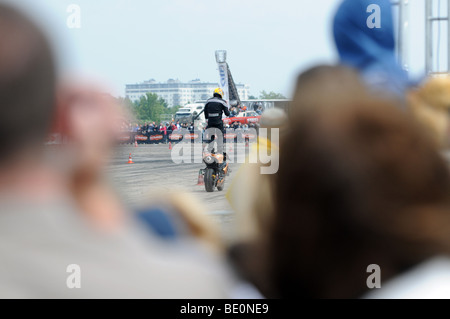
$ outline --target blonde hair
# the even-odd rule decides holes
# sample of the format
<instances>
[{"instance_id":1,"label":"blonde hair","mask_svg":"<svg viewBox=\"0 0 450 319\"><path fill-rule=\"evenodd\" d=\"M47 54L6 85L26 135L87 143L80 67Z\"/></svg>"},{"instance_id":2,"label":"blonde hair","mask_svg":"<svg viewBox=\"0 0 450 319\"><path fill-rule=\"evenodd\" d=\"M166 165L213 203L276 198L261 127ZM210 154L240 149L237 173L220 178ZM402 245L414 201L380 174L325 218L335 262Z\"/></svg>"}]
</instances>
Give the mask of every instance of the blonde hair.
<instances>
[{"instance_id":1,"label":"blonde hair","mask_svg":"<svg viewBox=\"0 0 450 319\"><path fill-rule=\"evenodd\" d=\"M448 114L450 107L450 79L449 75L438 77L431 77L419 88L408 93L408 102L409 110L417 121L422 127L427 135L433 140L437 147L442 148L448 147L449 138L448 140L449 119Z\"/></svg>"}]
</instances>

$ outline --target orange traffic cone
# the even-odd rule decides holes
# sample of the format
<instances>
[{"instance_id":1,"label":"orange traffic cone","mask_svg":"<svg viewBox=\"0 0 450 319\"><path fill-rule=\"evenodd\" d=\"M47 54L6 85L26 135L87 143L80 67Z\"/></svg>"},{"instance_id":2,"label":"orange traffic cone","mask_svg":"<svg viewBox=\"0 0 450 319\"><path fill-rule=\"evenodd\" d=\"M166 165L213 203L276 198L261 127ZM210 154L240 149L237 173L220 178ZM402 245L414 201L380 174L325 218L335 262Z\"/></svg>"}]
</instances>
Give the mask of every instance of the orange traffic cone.
<instances>
[{"instance_id":1,"label":"orange traffic cone","mask_svg":"<svg viewBox=\"0 0 450 319\"><path fill-rule=\"evenodd\" d=\"M128 164L133 164L134 163L131 156L131 152L129 155L129 159L127 163Z\"/></svg>"},{"instance_id":2,"label":"orange traffic cone","mask_svg":"<svg viewBox=\"0 0 450 319\"><path fill-rule=\"evenodd\" d=\"M197 186L201 186L204 185L204 177L202 173L202 169L201 171L200 169L198 177L198 181Z\"/></svg>"},{"instance_id":3,"label":"orange traffic cone","mask_svg":"<svg viewBox=\"0 0 450 319\"><path fill-rule=\"evenodd\" d=\"M137 147L138 147L138 145L137 141L135 141L134 146Z\"/></svg>"},{"instance_id":4,"label":"orange traffic cone","mask_svg":"<svg viewBox=\"0 0 450 319\"><path fill-rule=\"evenodd\" d=\"M172 145L170 141L169 144L169 150L172 150Z\"/></svg>"}]
</instances>

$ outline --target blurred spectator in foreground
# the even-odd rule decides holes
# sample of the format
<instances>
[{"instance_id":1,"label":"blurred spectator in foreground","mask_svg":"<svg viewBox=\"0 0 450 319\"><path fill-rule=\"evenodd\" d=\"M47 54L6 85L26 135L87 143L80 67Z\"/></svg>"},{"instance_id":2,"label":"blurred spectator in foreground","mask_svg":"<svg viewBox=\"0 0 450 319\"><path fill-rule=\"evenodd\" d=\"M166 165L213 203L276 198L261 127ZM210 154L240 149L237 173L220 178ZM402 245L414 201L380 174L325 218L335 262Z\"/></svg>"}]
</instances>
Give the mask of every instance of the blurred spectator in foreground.
<instances>
[{"instance_id":1,"label":"blurred spectator in foreground","mask_svg":"<svg viewBox=\"0 0 450 319\"><path fill-rule=\"evenodd\" d=\"M299 298L395 298L450 297L450 179L446 164L431 141L410 115L399 110L398 101L375 98L366 88L355 71L341 66L317 66L299 75L294 99L289 111L289 126L281 141L280 150L280 166L278 174L267 179L270 195L264 194L256 202L239 195L233 180L231 197L239 222L239 240L231 250L230 256L242 276L257 286L266 297ZM370 291L367 286L367 267L374 263L381 267L381 289ZM258 171L243 178L247 182L258 178Z\"/></svg>"},{"instance_id":2,"label":"blurred spectator in foreground","mask_svg":"<svg viewBox=\"0 0 450 319\"><path fill-rule=\"evenodd\" d=\"M87 79L83 79L80 84L75 85L72 81L62 89L60 110L60 131L68 142L61 153L68 154L64 162L69 163L70 188L79 207L86 217L101 229L109 230L117 228L122 222L122 213L124 208L119 202L116 195L102 178L103 169L111 155L113 146L118 139L119 133L114 125L121 116L120 109L111 95L101 93L101 89Z\"/></svg>"},{"instance_id":3,"label":"blurred spectator in foreground","mask_svg":"<svg viewBox=\"0 0 450 319\"><path fill-rule=\"evenodd\" d=\"M231 259L244 279L256 284L261 291L267 291L266 282L267 270L263 267L267 264L262 262L264 250L266 234L273 219L273 200L272 187L274 175L261 175L261 167L267 165L260 163L246 163L241 166L233 179L226 196L236 215L236 239L230 250ZM273 108L266 111L261 118L261 127L267 129L267 135L264 137L260 135L256 144L252 145L250 152L254 154L267 154L279 151L279 140L272 138L272 130L277 130L280 135L285 134L287 123L287 117L284 111L277 108ZM239 134L238 141L242 141ZM243 130L239 126L239 131Z\"/></svg>"},{"instance_id":4,"label":"blurred spectator in foreground","mask_svg":"<svg viewBox=\"0 0 450 319\"><path fill-rule=\"evenodd\" d=\"M366 270L369 265L376 264L381 267L381 289L374 292L374 297L450 297L450 219L450 178L445 162L429 140L410 117L397 108L397 104L368 97L366 101L360 100L337 108L331 105L311 110L294 119L289 133L281 143L280 168L274 187L276 215L270 232L267 259L272 288L271 296L292 298L299 297L326 298L355 298L365 296L369 291L366 282L369 275ZM440 273L432 273L436 266L443 263L448 269ZM397 290L397 279L401 280L404 289ZM441 280L435 281L432 276L438 276Z\"/></svg>"},{"instance_id":5,"label":"blurred spectator in foreground","mask_svg":"<svg viewBox=\"0 0 450 319\"><path fill-rule=\"evenodd\" d=\"M90 142L85 139L86 131L102 121L102 115L106 114L107 97L80 91L64 94L57 89L54 61L46 38L30 20L15 10L0 4L0 98L2 102L0 121L0 146L2 150L0 160L0 254L5 262L0 263L0 297L37 298L211 298L226 297L229 286L232 282L227 272L218 265L214 257L184 242L167 243L134 222L119 205L113 205L121 220L106 231L99 231L98 224L103 224L102 219L97 219L98 223L93 223L79 205L80 200L73 196L73 169L91 165L98 165L94 146L106 151L109 145L101 136ZM61 147L57 156L47 157L43 144L50 129L52 118L57 128L63 127L72 139L71 145ZM74 264L81 268L81 289L68 289L68 266ZM104 201L106 189L97 189L92 197L81 201L92 207L112 204ZM79 157L65 157L60 153L77 149L84 154ZM26 130L15 130L20 125L26 125ZM56 161L61 157L68 161L62 163ZM116 214L104 215L107 220ZM59 168L63 164L66 171Z\"/></svg>"},{"instance_id":6,"label":"blurred spectator in foreground","mask_svg":"<svg viewBox=\"0 0 450 319\"><path fill-rule=\"evenodd\" d=\"M335 42L339 53L341 64L355 68L360 72L364 80L370 88L380 94L389 94L404 99L409 84L409 80L405 71L398 65L395 50L395 43L391 0L380 0L375 2L381 10L379 15L375 19L380 19L380 21L370 21L367 10L369 6L375 3L373 0L344 0L340 6L335 16L334 21L333 30ZM380 22L380 27L370 24Z\"/></svg>"},{"instance_id":7,"label":"blurred spectator in foreground","mask_svg":"<svg viewBox=\"0 0 450 319\"><path fill-rule=\"evenodd\" d=\"M416 89L409 92L408 95L409 108L414 116L426 131L426 132L439 148L443 149L449 147L449 138L450 94L450 77L448 74L444 76L430 78L425 81L425 83Z\"/></svg>"},{"instance_id":8,"label":"blurred spectator in foreground","mask_svg":"<svg viewBox=\"0 0 450 319\"><path fill-rule=\"evenodd\" d=\"M368 94L368 90L357 71L351 68L343 66L322 65L318 65L307 70L300 74L297 80L296 87L293 98L295 102L289 109L289 118L295 119L300 116L304 112L330 105L337 108L348 103L348 102L357 100L364 97Z\"/></svg>"},{"instance_id":9,"label":"blurred spectator in foreground","mask_svg":"<svg viewBox=\"0 0 450 319\"><path fill-rule=\"evenodd\" d=\"M261 176L259 170L260 165L252 164L245 164L237 173L227 194L228 199L236 214L238 234L236 244L231 251L232 260L246 279L256 284L262 292L268 292L266 263L257 262L255 265L255 260L263 260L262 254L266 253L268 227L272 222L275 215L272 191L268 195L267 188L273 189L273 176ZM287 117L268 109L261 118L261 126L276 128L286 127L289 119L299 118L306 112L329 106L338 109L355 100L361 100L366 93L366 88L357 72L350 68L342 66L319 65L311 68L300 74L297 80L294 96L294 102L291 106ZM260 196L247 196L247 189L260 189L259 184L264 195ZM241 132L243 127L239 122ZM257 184L259 188L252 188Z\"/></svg>"}]
</instances>

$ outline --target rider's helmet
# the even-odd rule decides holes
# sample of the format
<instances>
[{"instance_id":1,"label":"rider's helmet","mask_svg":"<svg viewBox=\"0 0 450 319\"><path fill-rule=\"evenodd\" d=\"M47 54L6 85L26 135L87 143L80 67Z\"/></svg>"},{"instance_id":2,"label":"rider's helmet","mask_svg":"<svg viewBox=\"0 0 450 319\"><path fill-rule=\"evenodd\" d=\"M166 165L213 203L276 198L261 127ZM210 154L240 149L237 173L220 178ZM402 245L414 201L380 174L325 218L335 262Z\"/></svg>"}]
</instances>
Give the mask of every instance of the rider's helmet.
<instances>
[{"instance_id":1,"label":"rider's helmet","mask_svg":"<svg viewBox=\"0 0 450 319\"><path fill-rule=\"evenodd\" d=\"M214 94L219 94L222 98L224 94L223 95L223 90L221 88L217 88L214 90Z\"/></svg>"}]
</instances>

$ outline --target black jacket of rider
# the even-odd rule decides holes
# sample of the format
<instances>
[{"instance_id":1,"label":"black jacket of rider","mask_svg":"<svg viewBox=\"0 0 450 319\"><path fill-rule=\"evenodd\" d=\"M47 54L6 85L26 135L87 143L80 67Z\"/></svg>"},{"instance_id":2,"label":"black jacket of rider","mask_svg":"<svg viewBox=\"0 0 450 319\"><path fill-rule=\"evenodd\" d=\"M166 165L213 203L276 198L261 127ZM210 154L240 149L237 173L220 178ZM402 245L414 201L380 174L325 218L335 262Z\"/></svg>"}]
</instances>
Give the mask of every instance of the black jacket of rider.
<instances>
[{"instance_id":1,"label":"black jacket of rider","mask_svg":"<svg viewBox=\"0 0 450 319\"><path fill-rule=\"evenodd\" d=\"M226 101L221 98L219 94L215 94L213 98L209 99L206 104L204 110L205 117L208 121L208 127L219 127L223 125L222 118L224 112L226 116L230 116L230 112L227 105Z\"/></svg>"}]
</instances>

